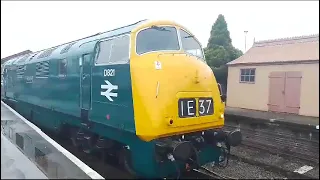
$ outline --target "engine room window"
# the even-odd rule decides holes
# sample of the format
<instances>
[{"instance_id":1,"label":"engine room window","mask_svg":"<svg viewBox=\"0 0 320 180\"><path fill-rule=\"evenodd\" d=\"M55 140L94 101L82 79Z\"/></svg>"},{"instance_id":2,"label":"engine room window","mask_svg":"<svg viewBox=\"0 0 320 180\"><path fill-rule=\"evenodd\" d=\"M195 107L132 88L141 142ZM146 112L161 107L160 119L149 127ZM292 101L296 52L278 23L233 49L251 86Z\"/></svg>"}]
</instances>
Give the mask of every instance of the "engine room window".
<instances>
[{"instance_id":1,"label":"engine room window","mask_svg":"<svg viewBox=\"0 0 320 180\"><path fill-rule=\"evenodd\" d=\"M41 62L37 62L36 65L36 77L48 77L49 75L49 61L43 61Z\"/></svg>"},{"instance_id":2,"label":"engine room window","mask_svg":"<svg viewBox=\"0 0 320 180\"><path fill-rule=\"evenodd\" d=\"M250 68L246 69L240 69L240 82L245 82L254 83L255 81L255 69L253 68Z\"/></svg>"},{"instance_id":3,"label":"engine room window","mask_svg":"<svg viewBox=\"0 0 320 180\"><path fill-rule=\"evenodd\" d=\"M22 78L23 77L26 70L26 65L19 65L16 72L17 76L17 78Z\"/></svg>"},{"instance_id":4,"label":"engine room window","mask_svg":"<svg viewBox=\"0 0 320 180\"><path fill-rule=\"evenodd\" d=\"M136 50L137 54L141 55L141 54L154 51L173 50L178 50L180 49L179 44L177 33L177 31L175 27L165 27L161 26L161 27L156 26L152 26L152 27L141 31L138 33L136 41Z\"/></svg>"},{"instance_id":5,"label":"engine room window","mask_svg":"<svg viewBox=\"0 0 320 180\"><path fill-rule=\"evenodd\" d=\"M97 52L98 52L96 60L96 64L105 64L103 65L112 64L124 64L128 62L129 60L130 41L130 37L126 35L127 36L118 37L113 39L100 42L99 46L97 46Z\"/></svg>"},{"instance_id":6,"label":"engine room window","mask_svg":"<svg viewBox=\"0 0 320 180\"><path fill-rule=\"evenodd\" d=\"M63 60L60 60L58 64L59 64L59 72L58 70L59 74L57 75L62 76L66 76L67 72L67 60L65 59L61 59Z\"/></svg>"},{"instance_id":7,"label":"engine room window","mask_svg":"<svg viewBox=\"0 0 320 180\"><path fill-rule=\"evenodd\" d=\"M195 36L191 35L185 31L180 29L179 31L180 33L182 45L182 49L186 52L193 55L198 57L204 59L203 54L202 48L200 44L198 42L194 37Z\"/></svg>"}]
</instances>

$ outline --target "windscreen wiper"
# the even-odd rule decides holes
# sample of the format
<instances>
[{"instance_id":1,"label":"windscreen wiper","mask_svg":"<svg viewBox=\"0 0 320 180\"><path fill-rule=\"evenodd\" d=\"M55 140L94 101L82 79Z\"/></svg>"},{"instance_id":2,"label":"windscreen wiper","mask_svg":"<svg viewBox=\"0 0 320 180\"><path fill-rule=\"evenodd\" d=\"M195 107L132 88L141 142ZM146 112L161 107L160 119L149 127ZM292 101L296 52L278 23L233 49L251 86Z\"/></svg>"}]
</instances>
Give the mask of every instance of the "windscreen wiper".
<instances>
[{"instance_id":1,"label":"windscreen wiper","mask_svg":"<svg viewBox=\"0 0 320 180\"><path fill-rule=\"evenodd\" d=\"M156 30L163 31L167 31L171 32L171 31L163 27L161 27L153 25L152 27L151 25L151 28Z\"/></svg>"},{"instance_id":2,"label":"windscreen wiper","mask_svg":"<svg viewBox=\"0 0 320 180\"><path fill-rule=\"evenodd\" d=\"M183 38L193 38L195 36L192 35L188 35L190 36L186 36Z\"/></svg>"}]
</instances>

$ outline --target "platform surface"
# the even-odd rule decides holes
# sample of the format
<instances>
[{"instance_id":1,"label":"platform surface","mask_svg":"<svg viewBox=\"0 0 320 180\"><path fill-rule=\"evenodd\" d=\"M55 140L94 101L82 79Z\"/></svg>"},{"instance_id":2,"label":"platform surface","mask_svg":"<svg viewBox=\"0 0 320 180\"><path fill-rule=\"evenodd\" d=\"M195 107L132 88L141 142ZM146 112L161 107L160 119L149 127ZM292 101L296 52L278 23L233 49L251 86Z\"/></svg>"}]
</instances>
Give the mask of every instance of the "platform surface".
<instances>
[{"instance_id":1,"label":"platform surface","mask_svg":"<svg viewBox=\"0 0 320 180\"><path fill-rule=\"evenodd\" d=\"M319 117L315 117L303 116L299 115L282 113L268 112L254 110L231 107L226 106L225 113L227 115L231 115L247 117L258 119L267 120L274 122L278 121L301 125L306 125L315 126L319 125Z\"/></svg>"},{"instance_id":2,"label":"platform surface","mask_svg":"<svg viewBox=\"0 0 320 180\"><path fill-rule=\"evenodd\" d=\"M71 179L104 179L103 177L80 160L57 143L43 132L36 126L27 120L2 101L1 102L1 178L6 179Z\"/></svg>"},{"instance_id":3,"label":"platform surface","mask_svg":"<svg viewBox=\"0 0 320 180\"><path fill-rule=\"evenodd\" d=\"M13 144L1 133L1 179L48 179L46 175L29 159Z\"/></svg>"}]
</instances>

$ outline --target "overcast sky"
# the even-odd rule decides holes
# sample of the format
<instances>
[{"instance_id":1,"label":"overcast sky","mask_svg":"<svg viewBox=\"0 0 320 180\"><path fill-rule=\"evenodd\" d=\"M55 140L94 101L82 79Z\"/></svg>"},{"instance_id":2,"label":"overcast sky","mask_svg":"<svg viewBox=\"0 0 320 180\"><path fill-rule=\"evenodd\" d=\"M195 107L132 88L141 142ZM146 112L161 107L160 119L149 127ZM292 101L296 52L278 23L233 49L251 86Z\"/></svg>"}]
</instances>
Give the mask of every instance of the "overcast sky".
<instances>
[{"instance_id":1,"label":"overcast sky","mask_svg":"<svg viewBox=\"0 0 320 180\"><path fill-rule=\"evenodd\" d=\"M116 2L100 1L80 1L76 2L54 1L49 2L43 1L27 1L23 2L13 1L1 1L1 58L29 49L35 51L47 48L90 35L122 26L144 19L162 19L175 21L187 27L200 41L205 48L210 34L211 28L219 13L225 16L234 46L244 51L244 30L249 31L247 35L247 49L253 44L253 38L260 40L314 34L319 34L319 1L288 1L280 2L276 1L254 2L235 2L227 1L223 2L211 1L178 1L146 2L142 1L138 2L128 2L120 1Z\"/></svg>"}]
</instances>

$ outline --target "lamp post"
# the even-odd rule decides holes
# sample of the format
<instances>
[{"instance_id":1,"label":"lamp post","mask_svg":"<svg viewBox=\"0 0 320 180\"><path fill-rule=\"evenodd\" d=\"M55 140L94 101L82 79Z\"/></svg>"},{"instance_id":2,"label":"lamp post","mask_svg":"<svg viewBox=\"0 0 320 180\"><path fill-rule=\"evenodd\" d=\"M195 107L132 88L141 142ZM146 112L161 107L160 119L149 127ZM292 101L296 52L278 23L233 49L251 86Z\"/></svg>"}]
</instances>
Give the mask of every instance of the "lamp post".
<instances>
[{"instance_id":1,"label":"lamp post","mask_svg":"<svg viewBox=\"0 0 320 180\"><path fill-rule=\"evenodd\" d=\"M245 52L246 50L246 39L248 31L246 30L244 31L245 37Z\"/></svg>"}]
</instances>

